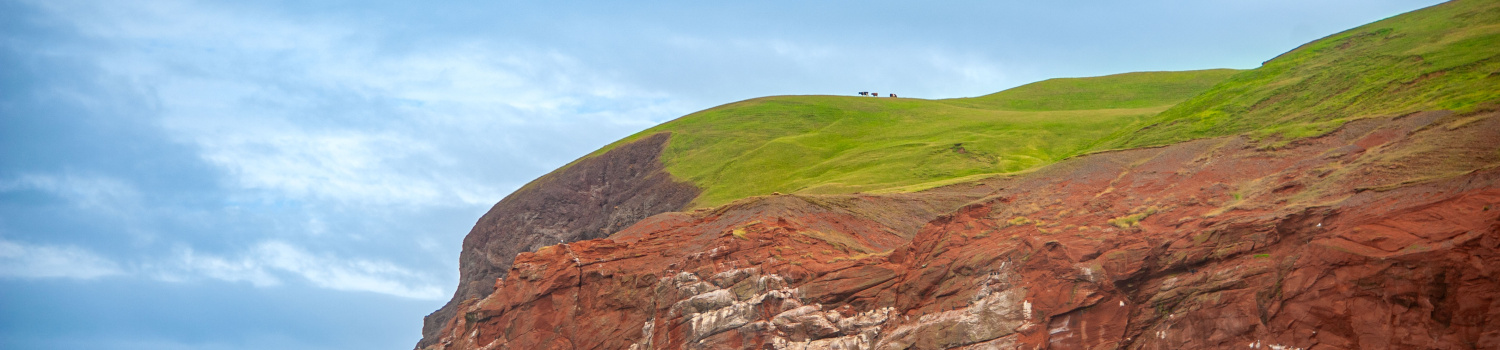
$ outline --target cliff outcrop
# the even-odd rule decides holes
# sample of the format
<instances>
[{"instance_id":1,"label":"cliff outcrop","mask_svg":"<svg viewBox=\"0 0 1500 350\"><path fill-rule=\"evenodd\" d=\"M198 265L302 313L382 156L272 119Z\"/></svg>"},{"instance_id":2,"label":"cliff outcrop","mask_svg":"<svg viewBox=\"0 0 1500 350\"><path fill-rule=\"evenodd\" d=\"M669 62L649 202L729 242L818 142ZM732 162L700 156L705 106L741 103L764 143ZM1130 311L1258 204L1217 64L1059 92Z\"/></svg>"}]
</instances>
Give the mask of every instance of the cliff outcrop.
<instances>
[{"instance_id":1,"label":"cliff outcrop","mask_svg":"<svg viewBox=\"0 0 1500 350\"><path fill-rule=\"evenodd\" d=\"M1371 348L1500 348L1500 253L1500 114L1490 112L1461 115L1439 111L1349 122L1330 134L1277 146L1240 136L1205 139L1162 147L1098 153L1079 157L1026 174L985 179L916 193L754 197L714 209L658 214L604 238L547 246L518 256L505 277L490 280L496 293L460 302L428 349L1152 349L1187 348L1316 349Z\"/></svg>"},{"instance_id":2,"label":"cliff outcrop","mask_svg":"<svg viewBox=\"0 0 1500 350\"><path fill-rule=\"evenodd\" d=\"M583 159L531 183L507 196L481 217L463 241L460 259L460 280L454 296L447 304L424 319L423 338L418 344L419 348L432 344L441 329L454 315L457 306L464 301L489 296L493 291L493 280L506 276L516 255L553 244L605 237L652 215L681 209L698 196L698 188L675 180L663 168L659 156L671 134L659 133L616 148L599 156Z\"/></svg>"}]
</instances>

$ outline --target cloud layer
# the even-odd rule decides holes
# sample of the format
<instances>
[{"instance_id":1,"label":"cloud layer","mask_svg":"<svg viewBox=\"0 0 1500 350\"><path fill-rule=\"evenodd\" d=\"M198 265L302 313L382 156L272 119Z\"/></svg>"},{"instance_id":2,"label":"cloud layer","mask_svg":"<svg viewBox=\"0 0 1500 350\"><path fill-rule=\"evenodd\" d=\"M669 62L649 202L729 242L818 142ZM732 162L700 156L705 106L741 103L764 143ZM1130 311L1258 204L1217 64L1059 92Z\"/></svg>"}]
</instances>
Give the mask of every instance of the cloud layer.
<instances>
[{"instance_id":1,"label":"cloud layer","mask_svg":"<svg viewBox=\"0 0 1500 350\"><path fill-rule=\"evenodd\" d=\"M298 277L316 286L341 291L371 292L416 299L439 300L447 296L432 278L412 270L386 262L357 259L352 260L314 254L284 242L271 241L261 243L236 257L231 258L199 254L189 249L180 250L175 259L167 261L165 265L153 265L149 267L157 278L169 281L178 281L199 276L233 282L246 282L259 287L275 286L282 283L278 275L289 275Z\"/></svg>"},{"instance_id":2,"label":"cloud layer","mask_svg":"<svg viewBox=\"0 0 1500 350\"><path fill-rule=\"evenodd\" d=\"M448 295L432 276L387 262L358 259L345 259L327 255L314 254L285 242L273 241L262 242L234 257L217 256L198 253L189 248L180 248L172 258L122 264L80 247L30 244L0 239L0 278L59 278L88 280L103 277L147 277L166 282L187 283L207 279L245 283L258 287L275 287L283 284L283 278L292 277L318 287L341 291L368 292L424 300L442 300Z\"/></svg>"}]
</instances>

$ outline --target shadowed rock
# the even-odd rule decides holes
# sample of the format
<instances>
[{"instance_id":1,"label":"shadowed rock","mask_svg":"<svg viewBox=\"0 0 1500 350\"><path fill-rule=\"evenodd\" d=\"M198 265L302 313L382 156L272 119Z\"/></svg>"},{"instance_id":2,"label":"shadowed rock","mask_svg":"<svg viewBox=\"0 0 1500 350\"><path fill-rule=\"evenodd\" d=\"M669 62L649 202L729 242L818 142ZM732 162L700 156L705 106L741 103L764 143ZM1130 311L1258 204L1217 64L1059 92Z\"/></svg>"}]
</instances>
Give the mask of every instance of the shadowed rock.
<instances>
[{"instance_id":1,"label":"shadowed rock","mask_svg":"<svg viewBox=\"0 0 1500 350\"><path fill-rule=\"evenodd\" d=\"M460 257L460 282L451 301L424 319L423 337L416 348L430 346L443 325L454 316L456 305L468 299L486 297L493 291L496 279L506 276L517 253L533 251L543 246L604 237L657 213L680 210L698 195L699 190L690 184L675 181L664 169L659 157L671 134L660 133L623 145L598 156L579 160L572 165L533 181L500 201L479 220L464 240Z\"/></svg>"}]
</instances>

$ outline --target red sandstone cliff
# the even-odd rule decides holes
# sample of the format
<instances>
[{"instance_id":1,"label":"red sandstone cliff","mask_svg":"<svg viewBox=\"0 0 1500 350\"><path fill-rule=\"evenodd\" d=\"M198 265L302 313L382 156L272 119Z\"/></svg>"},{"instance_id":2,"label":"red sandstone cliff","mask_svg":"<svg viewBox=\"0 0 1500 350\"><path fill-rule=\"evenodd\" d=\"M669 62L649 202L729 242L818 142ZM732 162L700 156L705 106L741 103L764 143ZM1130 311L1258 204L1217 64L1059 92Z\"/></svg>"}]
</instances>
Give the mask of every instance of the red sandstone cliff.
<instances>
[{"instance_id":1,"label":"red sandstone cliff","mask_svg":"<svg viewBox=\"0 0 1500 350\"><path fill-rule=\"evenodd\" d=\"M681 209L699 194L698 189L689 184L674 181L663 169L659 156L670 134L664 133L646 137L595 157L580 160L566 168L537 180L509 195L481 217L463 242L460 258L460 281L454 296L449 303L425 318L422 339L416 346L420 348L433 344L443 327L454 315L459 303L472 299L487 297L493 290L493 280L505 277L516 254L552 244L604 237L651 215Z\"/></svg>"},{"instance_id":2,"label":"red sandstone cliff","mask_svg":"<svg viewBox=\"0 0 1500 350\"><path fill-rule=\"evenodd\" d=\"M1500 349L1500 182L1500 112L1465 115L1433 112L1351 122L1331 134L1269 149L1241 137L1205 139L1165 147L1102 153L1080 157L1025 174L956 185L915 194L757 197L709 210L659 213L604 238L547 246L516 256L507 274L466 274L466 283L492 283L495 293L450 304L455 316L435 323L435 334L419 346L430 349L1111 349L1329 349L1374 348ZM473 282L471 276L504 277Z\"/></svg>"}]
</instances>

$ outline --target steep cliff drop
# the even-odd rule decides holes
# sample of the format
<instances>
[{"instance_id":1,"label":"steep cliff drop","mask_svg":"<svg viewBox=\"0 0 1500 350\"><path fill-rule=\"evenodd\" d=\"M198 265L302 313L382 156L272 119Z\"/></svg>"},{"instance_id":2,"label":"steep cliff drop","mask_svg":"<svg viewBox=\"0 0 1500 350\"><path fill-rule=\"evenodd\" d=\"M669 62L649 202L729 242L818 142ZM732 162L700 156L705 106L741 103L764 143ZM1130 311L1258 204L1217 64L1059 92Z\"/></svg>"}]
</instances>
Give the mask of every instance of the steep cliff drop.
<instances>
[{"instance_id":1,"label":"steep cliff drop","mask_svg":"<svg viewBox=\"0 0 1500 350\"><path fill-rule=\"evenodd\" d=\"M1243 136L1214 138L1161 147L1093 154L1018 176L994 178L915 194L756 197L711 210L657 215L607 238L549 246L520 256L490 297L463 302L430 349L1193 349L1500 348L1500 266L1500 114L1455 115L1444 111L1352 122L1330 134L1268 149ZM900 209L950 196L971 198L980 192L989 195L929 220L907 243L894 242L901 237Z\"/></svg>"},{"instance_id":2,"label":"steep cliff drop","mask_svg":"<svg viewBox=\"0 0 1500 350\"><path fill-rule=\"evenodd\" d=\"M480 218L463 242L460 258L460 280L454 296L446 305L425 318L419 349L433 344L442 326L453 317L457 306L466 300L486 297L492 293L495 280L506 276L516 255L549 245L604 237L654 214L680 210L698 196L699 190L690 184L675 181L663 168L659 156L670 137L670 133L658 133L618 147L598 156L584 159L536 180L506 197Z\"/></svg>"}]
</instances>

